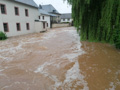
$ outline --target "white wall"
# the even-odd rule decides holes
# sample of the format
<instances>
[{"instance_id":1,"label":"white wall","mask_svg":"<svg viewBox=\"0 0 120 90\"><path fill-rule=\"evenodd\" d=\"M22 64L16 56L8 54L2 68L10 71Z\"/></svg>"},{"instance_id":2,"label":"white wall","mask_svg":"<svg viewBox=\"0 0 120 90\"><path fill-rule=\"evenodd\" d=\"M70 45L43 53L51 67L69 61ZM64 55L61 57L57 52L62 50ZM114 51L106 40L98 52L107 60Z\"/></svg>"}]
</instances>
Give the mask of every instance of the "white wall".
<instances>
[{"instance_id":1,"label":"white wall","mask_svg":"<svg viewBox=\"0 0 120 90\"><path fill-rule=\"evenodd\" d=\"M50 28L50 16L46 15L45 15L40 14L40 21L47 21L46 22L48 23L48 27L46 28ZM44 20L43 20L43 16L44 16Z\"/></svg>"},{"instance_id":2,"label":"white wall","mask_svg":"<svg viewBox=\"0 0 120 90\"><path fill-rule=\"evenodd\" d=\"M6 6L7 14L1 14L1 9L0 12L0 31L4 31L3 28L3 23L6 22L8 23L9 28L9 32L6 32L6 33L8 37L13 36L21 35L35 32L34 27L35 29L35 21L33 20L38 19L39 14L38 9L27 5L25 5L11 1L12 0L0 0L1 5L2 4L5 4ZM19 16L16 16L15 14L14 7L19 7ZM20 23L21 25L21 31L17 31L16 28L16 23ZM25 15L25 9L28 9L29 16L27 18ZM30 27L30 30L26 30L26 23L29 23Z\"/></svg>"},{"instance_id":3,"label":"white wall","mask_svg":"<svg viewBox=\"0 0 120 90\"><path fill-rule=\"evenodd\" d=\"M64 22L71 22L70 23L74 20L72 19L71 19L68 21L68 19L62 20L64 19L61 19L61 23Z\"/></svg>"},{"instance_id":4,"label":"white wall","mask_svg":"<svg viewBox=\"0 0 120 90\"><path fill-rule=\"evenodd\" d=\"M71 26L67 23L65 24L52 24L53 29L54 28L64 27L68 27Z\"/></svg>"},{"instance_id":5,"label":"white wall","mask_svg":"<svg viewBox=\"0 0 120 90\"><path fill-rule=\"evenodd\" d=\"M39 32L38 33L40 32L48 30L46 29L48 28L43 29L43 22L35 22L35 32ZM45 24L45 27L47 27L47 24Z\"/></svg>"}]
</instances>

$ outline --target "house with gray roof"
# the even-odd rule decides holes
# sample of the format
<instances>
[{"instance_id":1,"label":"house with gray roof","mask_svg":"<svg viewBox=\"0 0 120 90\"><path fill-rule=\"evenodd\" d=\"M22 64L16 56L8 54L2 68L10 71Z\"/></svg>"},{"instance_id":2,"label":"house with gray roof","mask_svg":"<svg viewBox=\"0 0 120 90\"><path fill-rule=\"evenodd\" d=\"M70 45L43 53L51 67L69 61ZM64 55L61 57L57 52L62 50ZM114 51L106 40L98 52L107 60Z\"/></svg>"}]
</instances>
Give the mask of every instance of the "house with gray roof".
<instances>
[{"instance_id":1,"label":"house with gray roof","mask_svg":"<svg viewBox=\"0 0 120 90\"><path fill-rule=\"evenodd\" d=\"M47 26L47 28L50 28L50 18L51 14L50 14L46 11L43 9L41 5L39 5L39 20L43 22L43 23L46 22Z\"/></svg>"},{"instance_id":2,"label":"house with gray roof","mask_svg":"<svg viewBox=\"0 0 120 90\"><path fill-rule=\"evenodd\" d=\"M67 22L71 23L73 20L71 14L72 13L63 13L65 14L61 14L60 19L61 17L61 23L66 23Z\"/></svg>"},{"instance_id":3,"label":"house with gray roof","mask_svg":"<svg viewBox=\"0 0 120 90\"><path fill-rule=\"evenodd\" d=\"M46 25L43 26L43 22L38 22L39 20L39 13L37 4L33 1L35 0L0 0L0 31L5 32L8 37L20 35L26 34L30 33L39 32L42 30L43 30L44 26L46 29Z\"/></svg>"},{"instance_id":4,"label":"house with gray roof","mask_svg":"<svg viewBox=\"0 0 120 90\"><path fill-rule=\"evenodd\" d=\"M48 5L42 5L42 8L48 12L49 13L51 13L57 15L62 15L50 4Z\"/></svg>"},{"instance_id":5,"label":"house with gray roof","mask_svg":"<svg viewBox=\"0 0 120 90\"><path fill-rule=\"evenodd\" d=\"M53 7L54 6L50 4L48 5L42 5L42 9L43 9L49 13L51 17L51 24L54 23L59 23L60 21L60 16L61 14Z\"/></svg>"}]
</instances>

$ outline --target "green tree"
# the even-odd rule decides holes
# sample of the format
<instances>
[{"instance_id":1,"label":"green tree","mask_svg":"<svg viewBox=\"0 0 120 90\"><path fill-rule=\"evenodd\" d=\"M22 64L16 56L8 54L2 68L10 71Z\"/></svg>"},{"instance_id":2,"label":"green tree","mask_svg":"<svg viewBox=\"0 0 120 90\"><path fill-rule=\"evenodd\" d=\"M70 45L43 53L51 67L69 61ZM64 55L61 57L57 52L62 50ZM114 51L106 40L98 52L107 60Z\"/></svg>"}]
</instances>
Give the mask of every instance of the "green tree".
<instances>
[{"instance_id":1,"label":"green tree","mask_svg":"<svg viewBox=\"0 0 120 90\"><path fill-rule=\"evenodd\" d=\"M120 0L67 0L72 6L72 16L74 20L74 24L80 32L81 38L81 40L95 41L111 43L116 45L116 47L120 49ZM81 29L78 28L81 26Z\"/></svg>"}]
</instances>

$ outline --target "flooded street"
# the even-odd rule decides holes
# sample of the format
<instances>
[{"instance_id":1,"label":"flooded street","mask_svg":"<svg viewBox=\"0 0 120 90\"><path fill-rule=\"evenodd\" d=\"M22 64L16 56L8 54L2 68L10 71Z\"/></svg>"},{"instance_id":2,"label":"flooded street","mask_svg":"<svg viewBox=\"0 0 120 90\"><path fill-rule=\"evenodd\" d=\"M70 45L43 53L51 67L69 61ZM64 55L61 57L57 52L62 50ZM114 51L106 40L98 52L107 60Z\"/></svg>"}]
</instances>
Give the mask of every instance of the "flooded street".
<instances>
[{"instance_id":1,"label":"flooded street","mask_svg":"<svg viewBox=\"0 0 120 90\"><path fill-rule=\"evenodd\" d=\"M65 28L61 28L51 29L48 31L44 33L31 34L27 35L9 38L8 40L4 41L0 41L0 90L120 90L120 51L115 49L114 47L108 44L94 43L84 42L80 42L80 38L76 31L74 27L67 27Z\"/></svg>"}]
</instances>

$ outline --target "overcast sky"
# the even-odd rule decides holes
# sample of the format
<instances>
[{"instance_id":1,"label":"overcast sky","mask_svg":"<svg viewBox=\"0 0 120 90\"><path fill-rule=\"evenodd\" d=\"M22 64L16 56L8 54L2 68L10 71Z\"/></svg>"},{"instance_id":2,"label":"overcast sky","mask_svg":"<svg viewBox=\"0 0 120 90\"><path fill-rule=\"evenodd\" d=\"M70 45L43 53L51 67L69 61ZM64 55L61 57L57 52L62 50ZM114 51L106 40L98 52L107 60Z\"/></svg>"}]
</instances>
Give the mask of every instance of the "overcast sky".
<instances>
[{"instance_id":1,"label":"overcast sky","mask_svg":"<svg viewBox=\"0 0 120 90\"><path fill-rule=\"evenodd\" d=\"M38 5L41 4L42 5L51 4L56 8L59 13L71 13L71 7L68 3L67 5L67 1L64 2L64 0L34 0Z\"/></svg>"}]
</instances>

